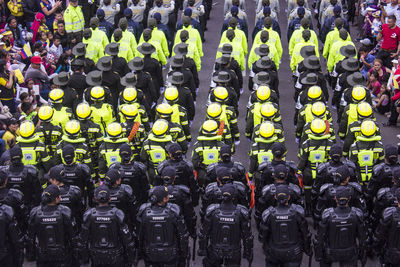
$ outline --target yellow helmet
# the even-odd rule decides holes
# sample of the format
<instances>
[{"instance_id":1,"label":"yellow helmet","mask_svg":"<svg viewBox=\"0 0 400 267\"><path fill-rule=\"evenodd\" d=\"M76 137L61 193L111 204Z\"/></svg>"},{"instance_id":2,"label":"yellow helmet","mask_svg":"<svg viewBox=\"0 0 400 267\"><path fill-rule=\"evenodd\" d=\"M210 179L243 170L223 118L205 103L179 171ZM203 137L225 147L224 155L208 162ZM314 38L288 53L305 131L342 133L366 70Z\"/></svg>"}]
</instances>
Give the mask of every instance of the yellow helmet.
<instances>
[{"instance_id":1,"label":"yellow helmet","mask_svg":"<svg viewBox=\"0 0 400 267\"><path fill-rule=\"evenodd\" d=\"M68 135L72 135L73 136L78 134L80 130L80 125L79 121L75 120L71 120L67 122L65 126L65 131Z\"/></svg>"},{"instance_id":2,"label":"yellow helmet","mask_svg":"<svg viewBox=\"0 0 400 267\"><path fill-rule=\"evenodd\" d=\"M155 121L152 127L152 133L157 136L161 136L165 134L167 131L169 127L169 126L167 121L163 119L157 119L159 120Z\"/></svg>"},{"instance_id":3,"label":"yellow helmet","mask_svg":"<svg viewBox=\"0 0 400 267\"><path fill-rule=\"evenodd\" d=\"M158 105L157 104L156 110L157 114L162 118L170 117L172 115L173 111L171 105L170 105L167 103L163 103Z\"/></svg>"},{"instance_id":4,"label":"yellow helmet","mask_svg":"<svg viewBox=\"0 0 400 267\"><path fill-rule=\"evenodd\" d=\"M353 86L352 93L352 98L357 101L361 101L361 100L365 99L366 95L366 91L364 87L362 86L355 86L354 88Z\"/></svg>"},{"instance_id":5,"label":"yellow helmet","mask_svg":"<svg viewBox=\"0 0 400 267\"><path fill-rule=\"evenodd\" d=\"M91 98L93 100L102 100L104 99L105 91L104 93L104 88L100 86L96 86L92 88L90 92Z\"/></svg>"},{"instance_id":6,"label":"yellow helmet","mask_svg":"<svg viewBox=\"0 0 400 267\"><path fill-rule=\"evenodd\" d=\"M266 118L270 118L276 115L276 110L273 104L268 102L263 104L262 103L261 109L261 113L262 117Z\"/></svg>"},{"instance_id":7,"label":"yellow helmet","mask_svg":"<svg viewBox=\"0 0 400 267\"><path fill-rule=\"evenodd\" d=\"M209 105L207 109L207 115L211 118L217 118L221 115L222 111L222 108L220 104L218 103L213 103Z\"/></svg>"},{"instance_id":8,"label":"yellow helmet","mask_svg":"<svg viewBox=\"0 0 400 267\"><path fill-rule=\"evenodd\" d=\"M176 101L178 99L179 95L179 93L176 87L170 86L165 89L165 99L168 101Z\"/></svg>"},{"instance_id":9,"label":"yellow helmet","mask_svg":"<svg viewBox=\"0 0 400 267\"><path fill-rule=\"evenodd\" d=\"M215 100L219 102L224 102L228 97L228 92L226 88L224 87L218 86L220 87L216 87L213 91L214 97L215 95Z\"/></svg>"},{"instance_id":10,"label":"yellow helmet","mask_svg":"<svg viewBox=\"0 0 400 267\"><path fill-rule=\"evenodd\" d=\"M317 102L315 102L312 106L311 110L312 114L318 117L319 117L325 114L326 110L326 106L323 102L319 101Z\"/></svg>"},{"instance_id":11,"label":"yellow helmet","mask_svg":"<svg viewBox=\"0 0 400 267\"><path fill-rule=\"evenodd\" d=\"M107 125L107 132L108 136L115 138L115 137L119 137L122 133L122 127L120 123L116 122L113 122Z\"/></svg>"},{"instance_id":12,"label":"yellow helmet","mask_svg":"<svg viewBox=\"0 0 400 267\"><path fill-rule=\"evenodd\" d=\"M369 137L375 134L376 132L376 125L374 121L370 120L364 120L361 125L361 132L363 136Z\"/></svg>"},{"instance_id":13,"label":"yellow helmet","mask_svg":"<svg viewBox=\"0 0 400 267\"><path fill-rule=\"evenodd\" d=\"M312 120L311 125L311 131L315 134L319 134L317 135L323 134L326 130L326 124L324 120L317 118L316 118Z\"/></svg>"},{"instance_id":14,"label":"yellow helmet","mask_svg":"<svg viewBox=\"0 0 400 267\"><path fill-rule=\"evenodd\" d=\"M76 114L78 119L82 120L89 119L91 115L92 111L89 105L90 104L85 103L81 103L77 105L76 110Z\"/></svg>"},{"instance_id":15,"label":"yellow helmet","mask_svg":"<svg viewBox=\"0 0 400 267\"><path fill-rule=\"evenodd\" d=\"M41 121L50 121L53 116L54 112L54 111L53 107L46 105L42 106L41 106L38 113L38 116Z\"/></svg>"},{"instance_id":16,"label":"yellow helmet","mask_svg":"<svg viewBox=\"0 0 400 267\"><path fill-rule=\"evenodd\" d=\"M366 102L362 102L357 105L357 112L359 116L366 118L366 117L370 117L372 114L373 113L372 108L370 104Z\"/></svg>"},{"instance_id":17,"label":"yellow helmet","mask_svg":"<svg viewBox=\"0 0 400 267\"><path fill-rule=\"evenodd\" d=\"M136 100L137 98L137 92L136 88L132 87L128 87L124 89L123 94L123 100L126 102L132 102Z\"/></svg>"},{"instance_id":18,"label":"yellow helmet","mask_svg":"<svg viewBox=\"0 0 400 267\"><path fill-rule=\"evenodd\" d=\"M256 94L258 99L262 102L264 102L270 98L271 92L270 88L268 86L262 85L257 88Z\"/></svg>"},{"instance_id":19,"label":"yellow helmet","mask_svg":"<svg viewBox=\"0 0 400 267\"><path fill-rule=\"evenodd\" d=\"M202 133L208 135L216 135L218 130L218 123L216 121L212 120L207 120L203 123L202 128Z\"/></svg>"},{"instance_id":20,"label":"yellow helmet","mask_svg":"<svg viewBox=\"0 0 400 267\"><path fill-rule=\"evenodd\" d=\"M317 98L321 97L322 93L321 87L317 86L312 86L308 89L307 96L308 94L308 98L313 99L319 99Z\"/></svg>"},{"instance_id":21,"label":"yellow helmet","mask_svg":"<svg viewBox=\"0 0 400 267\"><path fill-rule=\"evenodd\" d=\"M275 132L275 128L273 123L268 121L266 121L262 123L259 129L260 135L261 136L264 138L268 138L272 137Z\"/></svg>"},{"instance_id":22,"label":"yellow helmet","mask_svg":"<svg viewBox=\"0 0 400 267\"><path fill-rule=\"evenodd\" d=\"M127 119L132 119L136 117L138 113L138 110L136 106L134 105L123 105L120 111L126 118Z\"/></svg>"},{"instance_id":23,"label":"yellow helmet","mask_svg":"<svg viewBox=\"0 0 400 267\"><path fill-rule=\"evenodd\" d=\"M64 95L64 91L61 89L55 88L57 89L52 89L49 94L49 102L52 103L62 103Z\"/></svg>"},{"instance_id":24,"label":"yellow helmet","mask_svg":"<svg viewBox=\"0 0 400 267\"><path fill-rule=\"evenodd\" d=\"M28 138L34 135L35 131L35 126L33 122L29 121L25 121L20 125L19 132L20 130L20 135L24 138Z\"/></svg>"}]
</instances>

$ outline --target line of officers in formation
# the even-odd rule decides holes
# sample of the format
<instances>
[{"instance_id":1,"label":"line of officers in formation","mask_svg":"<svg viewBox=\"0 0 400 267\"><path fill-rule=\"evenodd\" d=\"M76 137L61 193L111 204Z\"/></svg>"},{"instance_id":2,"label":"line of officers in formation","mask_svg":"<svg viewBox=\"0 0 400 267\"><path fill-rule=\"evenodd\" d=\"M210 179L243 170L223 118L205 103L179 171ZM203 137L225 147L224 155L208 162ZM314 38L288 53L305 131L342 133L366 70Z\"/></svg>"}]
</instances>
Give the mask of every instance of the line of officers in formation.
<instances>
[{"instance_id":1,"label":"line of officers in formation","mask_svg":"<svg viewBox=\"0 0 400 267\"><path fill-rule=\"evenodd\" d=\"M86 80L89 87L81 92L70 87L68 73L60 73L53 81L56 87L49 92L49 106L42 106L36 115L21 123L16 145L2 155L3 166L0 170L0 229L2 246L0 262L3 266L21 266L25 253L28 260L36 260L39 266L75 266L90 261L95 266L130 266L142 258L148 266L186 266L190 260L189 237L193 238L193 258L198 237L198 256L204 256L204 266L240 266L242 256L251 263L253 259L253 236L250 225L252 207L267 266L281 265L300 266L303 253L315 258L323 267L337 261L346 266L355 266L358 259L365 263L367 254L375 252L383 264L397 266L400 258L399 227L400 168L397 147L389 145L384 149L371 106L371 97L358 67L355 46L342 43L349 37L340 18L334 21L335 29L326 37L336 49L335 56L330 84L335 89L333 103L338 112L339 136L344 142L343 146L335 143L335 132L328 104L328 87L319 62L316 46L311 44L312 33L308 19L301 19L301 28L292 34L304 40L294 45L291 64L294 68L296 112L294 118L299 146L299 164L285 160L284 134L279 110L278 69L282 50L271 17L263 20L264 29L256 35L257 45L253 45L248 62L251 67L250 96L247 108L245 136L251 140L249 172L241 164L231 160L240 136L237 124L238 102L243 86L241 72L245 64L238 58L248 53L237 53L238 39L245 40L238 19L228 19L228 30L223 33L212 77L205 120L194 144L190 163L185 157L191 137L190 129L198 85L196 62L187 54L193 44L185 31L178 33L182 42L174 47L165 90L159 90L164 83L152 66L161 68L160 63L152 64L158 48L155 42L150 45L151 31L143 32L144 42L137 48L144 58L136 57L124 65L118 56L123 45L107 44L105 51L109 56L99 58L96 66L100 71L90 71L94 64L86 55L88 46L77 44L72 51L76 57L72 63L73 73L88 73ZM313 242L305 216L312 216L317 233ZM201 201L200 214L201 227L197 228L195 208ZM91 31L86 31L85 36L90 38ZM125 74L118 85L120 74Z\"/></svg>"}]
</instances>

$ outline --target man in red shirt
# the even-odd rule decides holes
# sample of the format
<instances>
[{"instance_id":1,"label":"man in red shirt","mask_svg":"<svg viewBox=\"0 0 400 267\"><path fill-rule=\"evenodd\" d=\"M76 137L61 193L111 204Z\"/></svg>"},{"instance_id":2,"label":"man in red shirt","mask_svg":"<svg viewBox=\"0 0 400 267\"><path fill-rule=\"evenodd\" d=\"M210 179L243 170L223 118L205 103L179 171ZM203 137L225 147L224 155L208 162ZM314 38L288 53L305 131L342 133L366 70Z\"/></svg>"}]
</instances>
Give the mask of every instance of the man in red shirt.
<instances>
[{"instance_id":1,"label":"man in red shirt","mask_svg":"<svg viewBox=\"0 0 400 267\"><path fill-rule=\"evenodd\" d=\"M397 57L400 52L400 28L396 24L396 17L392 14L388 19L388 23L383 25L377 36L377 41L383 40L381 46L381 48L376 57L379 58L383 61L384 65L390 68L392 67L392 59Z\"/></svg>"}]
</instances>

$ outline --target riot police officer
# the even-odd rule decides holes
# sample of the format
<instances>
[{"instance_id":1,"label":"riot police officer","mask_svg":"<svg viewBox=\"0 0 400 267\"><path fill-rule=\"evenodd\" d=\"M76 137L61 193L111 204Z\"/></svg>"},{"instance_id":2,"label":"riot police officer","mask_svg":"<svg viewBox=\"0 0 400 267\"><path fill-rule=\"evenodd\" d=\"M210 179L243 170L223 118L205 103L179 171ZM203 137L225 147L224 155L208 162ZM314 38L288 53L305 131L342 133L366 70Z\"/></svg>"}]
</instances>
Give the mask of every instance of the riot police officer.
<instances>
[{"instance_id":1,"label":"riot police officer","mask_svg":"<svg viewBox=\"0 0 400 267\"><path fill-rule=\"evenodd\" d=\"M394 266L398 265L399 260L400 252L397 241L400 235L398 226L400 223L400 188L395 191L396 206L386 208L388 209L384 209L383 216L375 233L374 238L374 246L377 250L380 257L380 261L383 266Z\"/></svg>"},{"instance_id":2,"label":"riot police officer","mask_svg":"<svg viewBox=\"0 0 400 267\"><path fill-rule=\"evenodd\" d=\"M66 184L64 182L65 174L62 165L58 165L51 168L49 173L48 178L49 183L57 186L60 190L60 196L61 196L59 204L67 206L71 211L71 217L73 220L74 230L79 231L81 226L83 213L84 213L84 208L82 200L82 194L80 189L78 186Z\"/></svg>"},{"instance_id":3,"label":"riot police officer","mask_svg":"<svg viewBox=\"0 0 400 267\"><path fill-rule=\"evenodd\" d=\"M227 168L231 170L232 177L234 181L238 181L246 185L247 185L246 172L246 170L244 166L239 162L232 161L232 152L230 146L226 145L220 148L219 158L220 158L218 162L212 164L207 167L207 177L208 183L215 182L216 182L216 175L219 168Z\"/></svg>"},{"instance_id":4,"label":"riot police officer","mask_svg":"<svg viewBox=\"0 0 400 267\"><path fill-rule=\"evenodd\" d=\"M136 199L138 206L146 202L148 198L148 193L150 186L147 177L146 172L146 168L144 164L140 162L132 160L132 150L129 144L124 143L119 148L119 154L121 161L113 164L110 166L110 170L115 169L119 170L122 179L121 183L128 185L131 187L133 194Z\"/></svg>"},{"instance_id":5,"label":"riot police officer","mask_svg":"<svg viewBox=\"0 0 400 267\"><path fill-rule=\"evenodd\" d=\"M13 266L18 267L22 266L24 260L23 255L23 245L21 237L21 233L19 232L12 207L1 203L0 206L0 235L3 237L0 239L0 243L2 250L0 254L0 266Z\"/></svg>"},{"instance_id":6,"label":"riot police officer","mask_svg":"<svg viewBox=\"0 0 400 267\"><path fill-rule=\"evenodd\" d=\"M290 199L289 204L293 203L302 206L302 192L300 187L287 181L288 175L288 170L285 165L281 164L275 167L273 175L274 177L274 183L263 187L259 198L256 199L255 218L257 224L257 228L262 219L262 215L265 210L271 206L276 207L277 203L277 199L275 198L275 194L278 187L282 186L286 186L289 191Z\"/></svg>"},{"instance_id":7,"label":"riot police officer","mask_svg":"<svg viewBox=\"0 0 400 267\"><path fill-rule=\"evenodd\" d=\"M64 129L66 124L72 117L72 110L69 108L63 105L64 99L64 91L61 89L56 88L50 91L48 100L54 110L54 113L50 121L53 125L57 125Z\"/></svg>"},{"instance_id":8,"label":"riot police officer","mask_svg":"<svg viewBox=\"0 0 400 267\"><path fill-rule=\"evenodd\" d=\"M159 174L162 173L163 169L167 167L171 167L175 168L176 173L176 177L173 184L179 185L183 185L189 188L192 202L193 206L197 206L199 198L199 188L193 172L193 167L192 163L183 158L182 149L178 143L172 143L167 147L167 151L170 159L167 159L159 164L157 171Z\"/></svg>"},{"instance_id":9,"label":"riot police officer","mask_svg":"<svg viewBox=\"0 0 400 267\"><path fill-rule=\"evenodd\" d=\"M30 214L29 219L28 237L30 244L36 248L37 262L37 266L69 266L71 263L72 241L74 237L73 230L73 225L71 217L71 210L66 206L59 204L61 198L60 189L55 185L48 185L45 189L42 195L42 201L40 206L33 208Z\"/></svg>"},{"instance_id":10,"label":"riot police officer","mask_svg":"<svg viewBox=\"0 0 400 267\"><path fill-rule=\"evenodd\" d=\"M34 166L30 165L24 165L22 161L22 157L23 157L21 148L17 145L16 145L10 149L10 165L3 167L8 179L7 183L7 187L20 190L24 196L23 198L25 207L29 210L40 203L41 191L40 183L39 183L37 170Z\"/></svg>"},{"instance_id":11,"label":"riot police officer","mask_svg":"<svg viewBox=\"0 0 400 267\"><path fill-rule=\"evenodd\" d=\"M205 216L199 235L199 245L198 256L206 256L203 260L203 265L208 267L221 266L241 266L241 241L243 244L243 258L247 259L251 265L253 258L253 237L250 224L250 213L248 209L241 205L235 204L236 192L236 187L232 184L226 184L221 188L222 200L220 204L213 204L208 207Z\"/></svg>"},{"instance_id":12,"label":"riot police officer","mask_svg":"<svg viewBox=\"0 0 400 267\"><path fill-rule=\"evenodd\" d=\"M278 266L282 265L287 266L300 266L301 264L303 253L304 251L307 255L311 255L311 237L305 217L304 210L301 206L289 203L291 194L289 189L287 186L279 185L276 189L275 197L277 201L277 207L271 207L264 211L262 215L262 221L260 227L260 240L263 244L266 263L266 266Z\"/></svg>"},{"instance_id":13,"label":"riot police officer","mask_svg":"<svg viewBox=\"0 0 400 267\"><path fill-rule=\"evenodd\" d=\"M333 183L328 183L323 185L320 189L320 193L316 205L314 212L314 219L319 221L324 210L328 208L336 206L335 198L337 198L337 188L341 188L344 187L349 188L352 197L349 201L348 205L360 209L364 213L366 212L366 208L365 203L363 198L363 194L361 186L356 182L349 182L350 178L350 173L349 168L345 165L341 165L343 166L338 167L333 174Z\"/></svg>"},{"instance_id":14,"label":"riot police officer","mask_svg":"<svg viewBox=\"0 0 400 267\"><path fill-rule=\"evenodd\" d=\"M339 262L341 266L357 266L358 257L360 257L364 263L365 259L364 252L366 240L366 232L363 221L364 215L360 209L348 206L352 196L352 191L350 187L340 186L336 188L336 198L337 208L332 207L325 210L322 215L322 219L319 225L316 243L314 246L316 260L320 262L320 266L330 266L334 262Z\"/></svg>"},{"instance_id":15,"label":"riot police officer","mask_svg":"<svg viewBox=\"0 0 400 267\"><path fill-rule=\"evenodd\" d=\"M231 184L235 187L236 191L235 203L249 208L248 192L246 186L240 182L232 180L231 169L222 167L218 169L216 182L211 183L206 186L204 195L202 197L202 202L200 214L203 221L207 209L209 205L219 203L222 201L223 197L221 190L224 184Z\"/></svg>"},{"instance_id":16,"label":"riot police officer","mask_svg":"<svg viewBox=\"0 0 400 267\"><path fill-rule=\"evenodd\" d=\"M88 197L89 205L92 205L93 182L90 178L90 170L87 165L82 163L76 162L75 157L75 148L70 144L67 145L62 148L62 164L57 165L61 167L64 174L63 181L66 185L70 185L77 186L80 190L82 194L83 199L86 203Z\"/></svg>"},{"instance_id":17,"label":"riot police officer","mask_svg":"<svg viewBox=\"0 0 400 267\"><path fill-rule=\"evenodd\" d=\"M108 187L110 192L110 206L114 206L124 212L126 220L128 227L132 230L134 229L137 206L136 199L130 186L126 184L122 184L122 178L120 173L118 169L112 169L108 170L105 176L105 183Z\"/></svg>"},{"instance_id":18,"label":"riot police officer","mask_svg":"<svg viewBox=\"0 0 400 267\"><path fill-rule=\"evenodd\" d=\"M195 240L196 238L196 225L197 217L193 207L190 192L188 187L184 185L175 184L176 179L177 177L175 167L169 166L162 169L162 172L160 172L160 178L162 182L162 185L168 188L169 196L169 202L178 205L181 210L187 228L190 236ZM152 190L150 190L150 197L152 194Z\"/></svg>"},{"instance_id":19,"label":"riot police officer","mask_svg":"<svg viewBox=\"0 0 400 267\"><path fill-rule=\"evenodd\" d=\"M400 168L400 164L398 162L398 148L395 146L390 144L385 146L385 158L384 162L376 165L373 169L371 178L368 184L366 193L366 197L371 200L376 194L380 188L388 187L392 186L393 173L395 170Z\"/></svg>"},{"instance_id":20,"label":"riot police officer","mask_svg":"<svg viewBox=\"0 0 400 267\"><path fill-rule=\"evenodd\" d=\"M137 215L138 225L138 230L139 250L143 253L142 256L146 265L153 266L177 266L179 261L183 266L189 255L188 239L189 235L182 215L179 206L175 204L169 203L169 192L167 187L163 186L156 186L150 198L150 202L142 205L139 210Z\"/></svg>"},{"instance_id":21,"label":"riot police officer","mask_svg":"<svg viewBox=\"0 0 400 267\"><path fill-rule=\"evenodd\" d=\"M80 235L83 250L81 254L85 255L87 251L90 252L90 256L92 265L97 267L104 266L122 266L124 262L124 256L129 264L135 261L135 247L134 237L125 223L125 216L123 212L117 208L110 205L111 197L110 191L107 186L102 185L95 189L95 200L98 204L97 206L85 212L83 218L82 231Z\"/></svg>"}]
</instances>

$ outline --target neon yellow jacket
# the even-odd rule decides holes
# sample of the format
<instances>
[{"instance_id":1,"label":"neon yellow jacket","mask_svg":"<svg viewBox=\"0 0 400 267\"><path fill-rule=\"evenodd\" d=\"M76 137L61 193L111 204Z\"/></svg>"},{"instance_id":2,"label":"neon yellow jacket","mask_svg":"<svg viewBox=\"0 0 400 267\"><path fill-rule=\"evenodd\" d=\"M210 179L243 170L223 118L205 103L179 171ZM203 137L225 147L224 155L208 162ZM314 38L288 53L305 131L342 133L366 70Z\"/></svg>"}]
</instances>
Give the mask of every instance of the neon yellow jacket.
<instances>
[{"instance_id":1,"label":"neon yellow jacket","mask_svg":"<svg viewBox=\"0 0 400 267\"><path fill-rule=\"evenodd\" d=\"M103 46L104 50L105 48L109 43L108 37L107 36L105 32L96 28L94 31L92 28L92 35L91 40L92 40L97 43L99 43Z\"/></svg>"},{"instance_id":2,"label":"neon yellow jacket","mask_svg":"<svg viewBox=\"0 0 400 267\"><path fill-rule=\"evenodd\" d=\"M197 71L200 71L201 69L201 58L198 51L197 46L192 43L188 41L186 41L186 43L188 46L188 52L186 56L193 59L196 65ZM175 56L175 53L173 48L172 51L172 56ZM177 44L174 45L174 46L175 47Z\"/></svg>"},{"instance_id":3,"label":"neon yellow jacket","mask_svg":"<svg viewBox=\"0 0 400 267\"><path fill-rule=\"evenodd\" d=\"M95 42L92 38L88 39L83 38L83 43L87 44L86 45L86 52L85 57L91 59L96 63L100 58L104 56L104 49L101 44L102 43Z\"/></svg>"},{"instance_id":4,"label":"neon yellow jacket","mask_svg":"<svg viewBox=\"0 0 400 267\"><path fill-rule=\"evenodd\" d=\"M168 58L170 54L169 51L168 47L168 43L165 35L163 31L156 29L158 28L153 28L152 32L152 36L148 43L150 43L154 45L153 43L157 42L162 50L161 50L166 58ZM143 33L139 41L140 44L144 42Z\"/></svg>"},{"instance_id":5,"label":"neon yellow jacket","mask_svg":"<svg viewBox=\"0 0 400 267\"><path fill-rule=\"evenodd\" d=\"M236 59L240 66L242 71L244 71L246 66L245 55L242 49L242 47L240 43L234 41L234 39L231 43L227 38L226 41L222 43L220 43L219 47L221 47L226 43L227 43L231 44L233 49L232 52L232 57ZM216 58L220 58L222 55L222 53L221 52L217 52Z\"/></svg>"},{"instance_id":6,"label":"neon yellow jacket","mask_svg":"<svg viewBox=\"0 0 400 267\"><path fill-rule=\"evenodd\" d=\"M283 50L280 37L278 33L270 28L271 29L268 29L264 27L261 31L258 32L254 39L253 44L257 43L257 44L261 43L261 39L260 39L262 31L265 30L269 32L269 38L268 43L274 46L275 46L279 56L279 59L281 59L283 51Z\"/></svg>"},{"instance_id":7,"label":"neon yellow jacket","mask_svg":"<svg viewBox=\"0 0 400 267\"><path fill-rule=\"evenodd\" d=\"M196 45L199 52L200 57L204 57L202 43L201 37L197 29L195 29L190 25L187 27L183 26L182 29L178 30L175 36L174 45L181 42L180 35L181 31L185 30L188 31L189 35L189 42L190 42Z\"/></svg>"},{"instance_id":8,"label":"neon yellow jacket","mask_svg":"<svg viewBox=\"0 0 400 267\"><path fill-rule=\"evenodd\" d=\"M130 47L133 53L135 57L136 56L137 50L137 44L135 36L132 33L127 30L126 30L122 32L122 37L120 41L120 42L125 43ZM115 42L114 36L112 36L111 41L111 42Z\"/></svg>"},{"instance_id":9,"label":"neon yellow jacket","mask_svg":"<svg viewBox=\"0 0 400 267\"><path fill-rule=\"evenodd\" d=\"M253 63L260 59L260 55L259 57L255 52L255 49L263 44L264 43L260 43L258 44L254 43L251 49L248 59L248 65L251 70ZM274 61L277 68L279 71L279 67L280 61L278 51L277 53L275 46L273 46L267 42L266 44L269 46L269 57Z\"/></svg>"},{"instance_id":10,"label":"neon yellow jacket","mask_svg":"<svg viewBox=\"0 0 400 267\"><path fill-rule=\"evenodd\" d=\"M302 33L304 29L303 27L300 27L300 29L294 31L290 39L289 44L289 55L292 56L293 50L295 45L303 40L302 35ZM311 35L310 41L311 39L317 48L318 50L318 39L316 34L315 31L311 30L310 29Z\"/></svg>"},{"instance_id":11,"label":"neon yellow jacket","mask_svg":"<svg viewBox=\"0 0 400 267\"><path fill-rule=\"evenodd\" d=\"M118 56L126 59L127 63L128 62L134 58L134 53L129 45L121 40L119 42L115 42L120 44L119 49L119 51Z\"/></svg>"},{"instance_id":12,"label":"neon yellow jacket","mask_svg":"<svg viewBox=\"0 0 400 267\"><path fill-rule=\"evenodd\" d=\"M248 53L248 48L247 39L245 33L241 30L236 28L234 31L235 33L235 39L234 37L233 41L240 44L242 48L244 55L245 57ZM226 34L227 30L225 31L224 31L221 37L219 46L221 46L221 44L229 42L229 40L226 36ZM229 27L228 26L228 30L233 28Z\"/></svg>"},{"instance_id":13,"label":"neon yellow jacket","mask_svg":"<svg viewBox=\"0 0 400 267\"><path fill-rule=\"evenodd\" d=\"M336 64L341 60L345 58L340 52L341 47L349 45L351 45L355 47L354 43L352 41L344 40L340 39L340 40L334 43L331 47L328 58L327 64L327 68L329 72L332 72ZM358 59L356 54L354 58Z\"/></svg>"},{"instance_id":14,"label":"neon yellow jacket","mask_svg":"<svg viewBox=\"0 0 400 267\"><path fill-rule=\"evenodd\" d=\"M85 23L83 14L80 6L75 7L69 4L64 13L65 29L67 33L74 33L76 32L83 31L84 27L84 23Z\"/></svg>"},{"instance_id":15,"label":"neon yellow jacket","mask_svg":"<svg viewBox=\"0 0 400 267\"><path fill-rule=\"evenodd\" d=\"M163 65L165 66L167 63L167 59L160 45L156 40L150 39L149 42L151 44L156 48L156 51L150 56L153 58L157 60ZM142 58L144 57L138 50L136 55ZM145 42L144 41L144 39L142 43L141 41L139 44L140 45Z\"/></svg>"},{"instance_id":16,"label":"neon yellow jacket","mask_svg":"<svg viewBox=\"0 0 400 267\"><path fill-rule=\"evenodd\" d=\"M317 48L314 43L310 40L306 42L305 42L303 38L303 41L295 45L291 59L290 64L290 66L293 72L295 72L298 64L303 61L304 58L300 55L300 51L302 47L307 46L314 46L316 55L319 59L319 53Z\"/></svg>"},{"instance_id":17,"label":"neon yellow jacket","mask_svg":"<svg viewBox=\"0 0 400 267\"><path fill-rule=\"evenodd\" d=\"M341 39L339 36L339 31L337 27L335 27L334 30L331 31L327 34L324 46L323 53L323 57L327 59L328 59L328 55L333 44ZM347 40L346 38L346 41L351 41L351 38L349 33Z\"/></svg>"}]
</instances>

